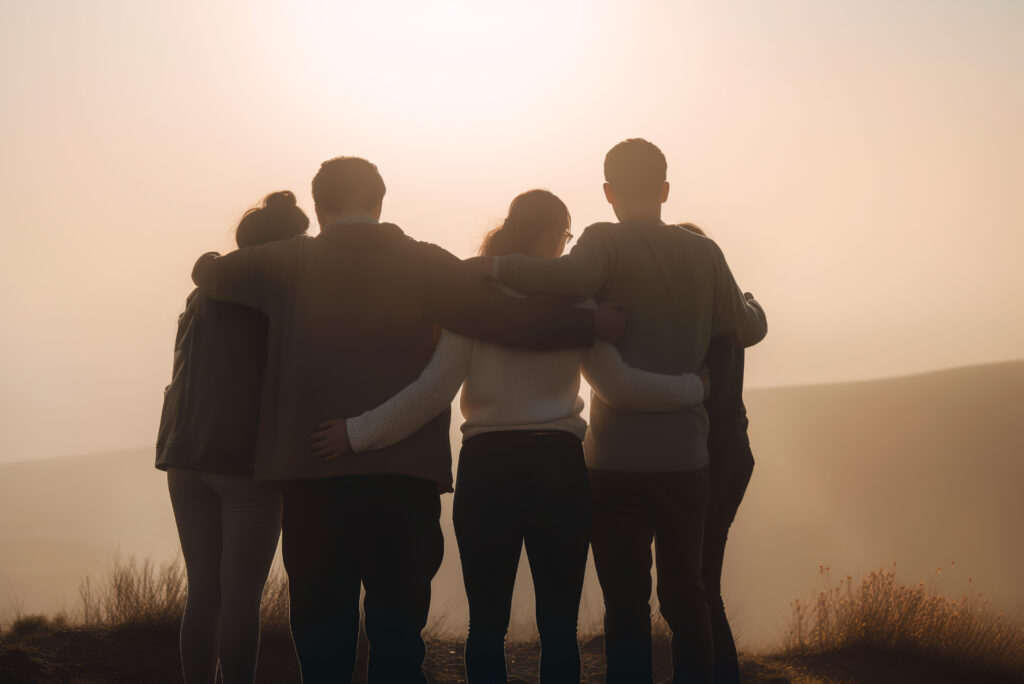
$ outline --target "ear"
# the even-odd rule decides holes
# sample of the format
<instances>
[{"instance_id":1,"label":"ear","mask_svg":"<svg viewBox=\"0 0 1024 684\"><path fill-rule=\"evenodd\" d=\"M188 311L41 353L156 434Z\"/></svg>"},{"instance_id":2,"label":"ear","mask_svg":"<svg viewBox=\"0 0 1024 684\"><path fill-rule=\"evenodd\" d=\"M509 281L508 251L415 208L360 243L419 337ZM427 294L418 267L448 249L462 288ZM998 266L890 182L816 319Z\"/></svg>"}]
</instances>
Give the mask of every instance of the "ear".
<instances>
[{"instance_id":1,"label":"ear","mask_svg":"<svg viewBox=\"0 0 1024 684\"><path fill-rule=\"evenodd\" d=\"M606 199L609 204L614 204L615 200L614 193L609 183L603 183L603 189Z\"/></svg>"},{"instance_id":2,"label":"ear","mask_svg":"<svg viewBox=\"0 0 1024 684\"><path fill-rule=\"evenodd\" d=\"M665 203L669 195L670 187L669 183L665 180L662 190L660 200L661 203Z\"/></svg>"}]
</instances>

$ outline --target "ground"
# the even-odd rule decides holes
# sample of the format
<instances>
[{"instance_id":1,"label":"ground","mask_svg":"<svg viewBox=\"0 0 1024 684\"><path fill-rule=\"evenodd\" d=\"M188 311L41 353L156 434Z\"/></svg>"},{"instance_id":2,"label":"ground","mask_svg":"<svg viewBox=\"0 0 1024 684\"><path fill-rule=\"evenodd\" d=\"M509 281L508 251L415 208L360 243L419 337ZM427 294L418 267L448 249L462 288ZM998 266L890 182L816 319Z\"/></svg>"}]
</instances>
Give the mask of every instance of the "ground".
<instances>
[{"instance_id":1,"label":"ground","mask_svg":"<svg viewBox=\"0 0 1024 684\"><path fill-rule=\"evenodd\" d=\"M73 629L44 629L34 633L15 635L9 633L0 638L0 680L6 684L36 683L101 684L127 683L178 684L182 681L178 663L176 635L167 629L133 629L105 630ZM816 656L742 655L744 682L767 684L787 679L795 684L813 684L832 682L851 684L874 684L926 682L971 684L1021 681L992 673L962 672L922 656L862 653L849 653ZM298 681L297 665L287 633L274 632L264 635L257 682L266 684ZM462 662L463 642L451 640L428 640L426 670L432 682L451 684L465 681ZM510 682L536 682L538 644L521 642L508 645ZM584 682L603 682L603 662L601 637L583 641ZM670 672L668 644L663 638L656 643L656 682L667 682ZM365 672L365 651L356 670ZM366 681L358 676L353 682Z\"/></svg>"}]
</instances>

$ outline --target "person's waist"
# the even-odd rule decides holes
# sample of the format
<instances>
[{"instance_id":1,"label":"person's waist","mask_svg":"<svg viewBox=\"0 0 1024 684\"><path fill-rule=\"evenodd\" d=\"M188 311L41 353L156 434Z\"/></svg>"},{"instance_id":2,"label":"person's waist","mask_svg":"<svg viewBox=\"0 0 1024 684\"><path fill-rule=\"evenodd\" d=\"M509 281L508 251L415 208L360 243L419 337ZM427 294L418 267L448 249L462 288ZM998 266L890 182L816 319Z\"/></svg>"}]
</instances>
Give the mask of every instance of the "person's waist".
<instances>
[{"instance_id":1,"label":"person's waist","mask_svg":"<svg viewBox=\"0 0 1024 684\"><path fill-rule=\"evenodd\" d=\"M471 436L467 436L464 441L464 445L477 445L489 442L511 443L518 442L528 442L540 440L548 441L569 440L577 443L581 441L579 436L570 431L550 428L540 429L499 429L482 431Z\"/></svg>"}]
</instances>

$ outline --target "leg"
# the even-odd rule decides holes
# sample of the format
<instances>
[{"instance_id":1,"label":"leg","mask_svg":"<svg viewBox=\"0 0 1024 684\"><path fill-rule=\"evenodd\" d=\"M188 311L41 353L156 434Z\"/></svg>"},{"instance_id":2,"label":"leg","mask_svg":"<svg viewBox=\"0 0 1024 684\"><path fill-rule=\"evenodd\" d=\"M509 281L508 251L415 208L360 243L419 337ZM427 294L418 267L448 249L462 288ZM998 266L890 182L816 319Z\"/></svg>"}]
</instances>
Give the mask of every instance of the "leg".
<instances>
[{"instance_id":1,"label":"leg","mask_svg":"<svg viewBox=\"0 0 1024 684\"><path fill-rule=\"evenodd\" d=\"M339 504L348 497L340 478L321 479L283 483L283 524L282 551L289 582L290 616L292 634L299 660L304 684L334 683L351 679L355 662L359 623L359 571L345 547L352 540L345 538L343 525L352 521L340 519Z\"/></svg>"},{"instance_id":2,"label":"leg","mask_svg":"<svg viewBox=\"0 0 1024 684\"><path fill-rule=\"evenodd\" d=\"M167 471L168 487L186 567L188 582L186 605L181 627L180 648L184 678L187 684L213 684L216 678L218 653L218 627L220 616L221 500L215 492L204 484L203 474L193 471L172 468Z\"/></svg>"},{"instance_id":3,"label":"leg","mask_svg":"<svg viewBox=\"0 0 1024 684\"><path fill-rule=\"evenodd\" d=\"M510 618L515 579L522 550L523 534L518 514L518 507L508 494L515 489L501 473L507 462L494 448L500 446L486 434L468 441L463 447L460 459L453 514L454 524L470 612L469 631L465 653L465 662L468 681L476 683L506 682L507 675L504 646Z\"/></svg>"},{"instance_id":4,"label":"leg","mask_svg":"<svg viewBox=\"0 0 1024 684\"><path fill-rule=\"evenodd\" d=\"M358 483L360 508L367 519L361 523L361 574L366 593L364 601L366 634L370 645L368 683L376 684L427 682L422 670L425 650L422 634L428 618L432 580L440 566L443 553L443 537L440 527L440 498L436 482L412 477L389 475L347 477Z\"/></svg>"},{"instance_id":5,"label":"leg","mask_svg":"<svg viewBox=\"0 0 1024 684\"><path fill-rule=\"evenodd\" d=\"M655 538L658 575L658 594L661 612L672 631L673 683L710 683L713 678L713 649L708 601L701 577L704 530L708 495L708 472L705 468L697 472L658 473L652 481L652 498L655 508Z\"/></svg>"},{"instance_id":6,"label":"leg","mask_svg":"<svg viewBox=\"0 0 1024 684\"><path fill-rule=\"evenodd\" d=\"M592 545L598 577L605 598L605 649L607 661L607 683L612 684L623 682L632 683L652 682L652 644L649 600L651 592L651 545L654 533L650 518L648 498L643 488L644 474L590 470L589 474L593 509Z\"/></svg>"},{"instance_id":7,"label":"leg","mask_svg":"<svg viewBox=\"0 0 1024 684\"><path fill-rule=\"evenodd\" d=\"M560 434L541 438L534 455L530 460L534 474L530 489L528 522L525 541L535 588L537 621L541 644L540 681L545 684L556 683L578 683L580 679L580 657L577 636L579 607L587 561L591 522L589 485L581 442L572 435Z\"/></svg>"},{"instance_id":8,"label":"leg","mask_svg":"<svg viewBox=\"0 0 1024 684\"><path fill-rule=\"evenodd\" d=\"M713 451L709 505L705 531L702 578L709 597L711 624L715 657L715 684L739 684L741 680L735 643L726 615L721 588L721 582L727 536L752 474L753 460L749 458L733 463L739 459L716 459ZM745 448L749 455L749 447Z\"/></svg>"},{"instance_id":9,"label":"leg","mask_svg":"<svg viewBox=\"0 0 1024 684\"><path fill-rule=\"evenodd\" d=\"M222 604L220 634L220 661L224 684L251 684L255 679L260 630L260 609L263 589L277 548L281 527L281 496L265 484L246 478L223 476L209 476L212 485L217 488L222 500L223 535L221 567L221 586Z\"/></svg>"}]
</instances>

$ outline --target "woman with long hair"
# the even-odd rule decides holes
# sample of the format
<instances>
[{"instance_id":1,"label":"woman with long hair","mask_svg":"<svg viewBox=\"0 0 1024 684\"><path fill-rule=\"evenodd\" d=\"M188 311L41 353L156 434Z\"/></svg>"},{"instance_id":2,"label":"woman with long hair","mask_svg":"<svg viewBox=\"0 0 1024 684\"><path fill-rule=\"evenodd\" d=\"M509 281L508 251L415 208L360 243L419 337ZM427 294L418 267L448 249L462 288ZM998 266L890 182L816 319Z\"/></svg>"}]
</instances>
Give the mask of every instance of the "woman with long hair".
<instances>
[{"instance_id":1,"label":"woman with long hair","mask_svg":"<svg viewBox=\"0 0 1024 684\"><path fill-rule=\"evenodd\" d=\"M595 390L614 406L630 411L667 411L702 402L706 390L697 374L661 375L628 368L612 345L598 341L592 348L536 352L476 341L443 331L433 357L418 380L381 405L355 418L328 422L314 438L315 453L334 459L349 448L357 452L374 450L400 441L448 408L461 385L463 445L459 459L453 516L471 618L465 658L469 682L506 682L504 643L509 624L516 571L525 544L535 590L537 623L541 644L541 682L578 682L580 678L577 620L588 552L591 515L588 476L581 443L587 426L580 414L585 404L579 396L581 369ZM571 235L569 210L557 196L545 190L532 190L515 197L502 224L486 236L480 253L485 255L518 254L554 258L562 254Z\"/></svg>"},{"instance_id":2,"label":"woman with long hair","mask_svg":"<svg viewBox=\"0 0 1024 684\"><path fill-rule=\"evenodd\" d=\"M260 608L263 588L276 551L281 527L281 499L267 484L252 480L267 344L267 322L263 315L239 305L216 302L193 290L178 323L171 385L166 388L157 444L156 467L167 472L168 488L186 566L188 590L180 634L180 654L186 684L214 684L219 666L224 684L251 683L255 678L260 626ZM236 228L236 243L241 248L304 235L310 222L289 190L269 194L260 206L247 211Z\"/></svg>"}]
</instances>

